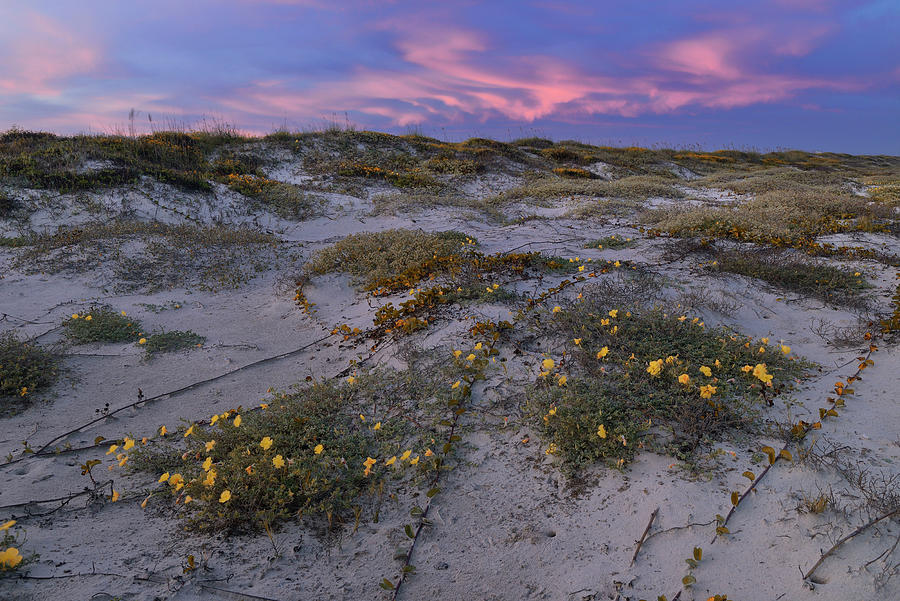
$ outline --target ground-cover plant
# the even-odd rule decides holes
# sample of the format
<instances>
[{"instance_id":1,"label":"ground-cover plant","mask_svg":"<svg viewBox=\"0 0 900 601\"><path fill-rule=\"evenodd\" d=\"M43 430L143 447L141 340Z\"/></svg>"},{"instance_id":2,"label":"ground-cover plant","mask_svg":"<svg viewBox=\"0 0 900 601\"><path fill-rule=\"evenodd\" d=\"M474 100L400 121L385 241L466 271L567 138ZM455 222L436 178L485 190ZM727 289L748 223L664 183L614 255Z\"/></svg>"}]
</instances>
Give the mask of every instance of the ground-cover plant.
<instances>
[{"instance_id":1,"label":"ground-cover plant","mask_svg":"<svg viewBox=\"0 0 900 601\"><path fill-rule=\"evenodd\" d=\"M4 193L5 192L0 191L0 218L5 218L11 216L16 207L16 203L14 199Z\"/></svg>"},{"instance_id":2,"label":"ground-cover plant","mask_svg":"<svg viewBox=\"0 0 900 601\"><path fill-rule=\"evenodd\" d=\"M112 269L116 288L120 290L131 290L144 288L157 289L194 285L209 289L238 286L252 278L256 272L276 261L273 250L277 243L277 237L253 229L224 226L171 225L157 222L117 221L106 223L96 223L60 230L55 233L29 237L25 251L15 258L15 266L30 273L41 272L47 273L101 271L105 268Z\"/></svg>"},{"instance_id":3,"label":"ground-cover plant","mask_svg":"<svg viewBox=\"0 0 900 601\"><path fill-rule=\"evenodd\" d=\"M207 423L193 424L181 435L166 436L158 445L143 447L130 464L137 469L160 473L161 490L153 495L175 497L191 527L207 530L261 530L293 516L319 519L335 525L376 516L380 500L400 484L437 468L434 437L438 410L452 391L448 384L430 379L435 371L381 371L350 376L346 381L317 382L289 394L279 393L255 411L234 410L213 416Z\"/></svg>"},{"instance_id":4,"label":"ground-cover plant","mask_svg":"<svg viewBox=\"0 0 900 601\"><path fill-rule=\"evenodd\" d=\"M235 173L229 173L222 179L230 188L254 200L261 206L271 210L284 219L299 220L306 219L313 215L321 202L318 198L305 192L300 188L293 184L271 180L259 175L243 175Z\"/></svg>"},{"instance_id":5,"label":"ground-cover plant","mask_svg":"<svg viewBox=\"0 0 900 601\"><path fill-rule=\"evenodd\" d=\"M613 306L606 297L589 296L548 313L534 328L545 335L566 336L571 342L566 362L558 364L551 356L543 361L540 384L529 396L531 410L548 441L548 453L560 453L568 470L576 471L600 459L623 464L641 447L656 441L645 433L669 431L663 446L679 457L689 457L699 445L722 436L729 429L752 426L753 406L760 398L768 401L801 373L805 365L789 356L790 348L766 339L754 340L721 328L706 327L699 319L663 309L636 305L631 308Z\"/></svg>"},{"instance_id":6,"label":"ground-cover plant","mask_svg":"<svg viewBox=\"0 0 900 601\"><path fill-rule=\"evenodd\" d=\"M22 555L21 549L24 544L26 539L24 530L16 527L16 520L10 520L0 525L0 561L0 578L13 574L25 566L37 560L38 558L37 554Z\"/></svg>"},{"instance_id":7,"label":"ground-cover plant","mask_svg":"<svg viewBox=\"0 0 900 601\"><path fill-rule=\"evenodd\" d=\"M359 283L371 285L394 276L435 257L457 257L463 254L467 246L472 246L475 241L464 234L454 231L428 233L421 230L393 229L378 232L353 234L317 253L308 264L309 273L322 274L337 271L351 274Z\"/></svg>"},{"instance_id":8,"label":"ground-cover plant","mask_svg":"<svg viewBox=\"0 0 900 601\"><path fill-rule=\"evenodd\" d=\"M706 263L706 267L713 272L737 274L759 279L779 288L837 303L849 304L858 304L865 300L860 297L861 292L871 287L859 271L836 267L820 261L814 261L782 250L765 250L752 252L728 251L719 250L712 255L714 259Z\"/></svg>"},{"instance_id":9,"label":"ground-cover plant","mask_svg":"<svg viewBox=\"0 0 900 601\"><path fill-rule=\"evenodd\" d=\"M671 180L655 175L626 176L620 179L609 181L596 179L572 178L539 178L522 186L505 191L491 199L495 204L529 198L540 200L557 199L569 197L586 197L597 198L606 197L643 200L652 197L685 198L684 192L674 186Z\"/></svg>"},{"instance_id":10,"label":"ground-cover plant","mask_svg":"<svg viewBox=\"0 0 900 601\"><path fill-rule=\"evenodd\" d=\"M58 358L55 353L32 342L21 340L12 333L0 333L0 400L2 404L0 410L4 412L29 399L36 393L49 387L59 377Z\"/></svg>"},{"instance_id":11,"label":"ground-cover plant","mask_svg":"<svg viewBox=\"0 0 900 601\"><path fill-rule=\"evenodd\" d=\"M632 238L613 234L596 240L585 243L584 248L592 248L614 250L626 248L634 245L635 243Z\"/></svg>"},{"instance_id":12,"label":"ground-cover plant","mask_svg":"<svg viewBox=\"0 0 900 601\"><path fill-rule=\"evenodd\" d=\"M190 349L201 345L206 342L206 338L190 330L186 331L173 330L171 331L156 331L149 334L145 338L140 338L138 342L143 346L148 355Z\"/></svg>"},{"instance_id":13,"label":"ground-cover plant","mask_svg":"<svg viewBox=\"0 0 900 601\"><path fill-rule=\"evenodd\" d=\"M84 344L94 342L122 342L135 341L140 337L141 325L140 321L128 316L124 311L116 311L108 306L100 306L74 314L63 322L66 337L75 344Z\"/></svg>"}]
</instances>

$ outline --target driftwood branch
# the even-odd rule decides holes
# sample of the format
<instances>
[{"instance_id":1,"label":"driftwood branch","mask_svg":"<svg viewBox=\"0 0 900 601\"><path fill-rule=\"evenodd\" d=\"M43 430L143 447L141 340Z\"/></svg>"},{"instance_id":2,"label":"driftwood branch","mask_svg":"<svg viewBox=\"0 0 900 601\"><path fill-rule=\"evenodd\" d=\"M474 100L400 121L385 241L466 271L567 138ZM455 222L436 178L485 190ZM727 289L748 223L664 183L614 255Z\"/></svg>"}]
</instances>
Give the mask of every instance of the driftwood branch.
<instances>
[{"instance_id":1,"label":"driftwood branch","mask_svg":"<svg viewBox=\"0 0 900 601\"><path fill-rule=\"evenodd\" d=\"M637 542L633 555L631 559L630 565L633 565L643 544L646 539L650 529L659 511L659 507L657 507L652 513L646 526L640 538Z\"/></svg>"}]
</instances>

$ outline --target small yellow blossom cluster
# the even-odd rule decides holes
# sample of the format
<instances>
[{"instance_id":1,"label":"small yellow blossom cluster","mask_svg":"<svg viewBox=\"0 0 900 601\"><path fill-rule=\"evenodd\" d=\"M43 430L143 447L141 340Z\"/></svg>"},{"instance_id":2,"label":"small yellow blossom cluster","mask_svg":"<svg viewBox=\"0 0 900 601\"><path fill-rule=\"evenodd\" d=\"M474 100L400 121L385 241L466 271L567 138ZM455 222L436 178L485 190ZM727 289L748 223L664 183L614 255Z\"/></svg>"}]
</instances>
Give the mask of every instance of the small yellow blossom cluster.
<instances>
[{"instance_id":1,"label":"small yellow blossom cluster","mask_svg":"<svg viewBox=\"0 0 900 601\"><path fill-rule=\"evenodd\" d=\"M23 558L19 550L16 547L10 546L0 551L0 572L6 571L14 569L22 562ZM0 526L0 533L5 533L16 524L16 520L10 520ZM7 540L12 540L12 536L11 538Z\"/></svg>"}]
</instances>

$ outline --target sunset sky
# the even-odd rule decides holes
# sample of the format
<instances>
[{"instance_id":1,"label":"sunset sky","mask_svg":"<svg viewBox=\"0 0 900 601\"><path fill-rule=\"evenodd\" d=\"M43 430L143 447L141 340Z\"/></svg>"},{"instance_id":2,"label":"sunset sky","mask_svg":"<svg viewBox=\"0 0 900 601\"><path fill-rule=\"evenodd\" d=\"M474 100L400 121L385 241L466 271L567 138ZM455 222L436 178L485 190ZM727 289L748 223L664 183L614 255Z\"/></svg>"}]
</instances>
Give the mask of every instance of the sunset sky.
<instances>
[{"instance_id":1,"label":"sunset sky","mask_svg":"<svg viewBox=\"0 0 900 601\"><path fill-rule=\"evenodd\" d=\"M60 132L109 132L125 127L132 107L139 127L173 124L189 127L205 117L226 121L249 133L266 133L280 127L298 130L318 129L329 122L398 133L413 131L449 140L478 136L506 139L535 135L607 144L757 148L778 148L900 154L900 1L770 0L746 3L715 1L504 1L178 0L131 1L111 0L5 0L0 7L0 130L16 126Z\"/></svg>"}]
</instances>

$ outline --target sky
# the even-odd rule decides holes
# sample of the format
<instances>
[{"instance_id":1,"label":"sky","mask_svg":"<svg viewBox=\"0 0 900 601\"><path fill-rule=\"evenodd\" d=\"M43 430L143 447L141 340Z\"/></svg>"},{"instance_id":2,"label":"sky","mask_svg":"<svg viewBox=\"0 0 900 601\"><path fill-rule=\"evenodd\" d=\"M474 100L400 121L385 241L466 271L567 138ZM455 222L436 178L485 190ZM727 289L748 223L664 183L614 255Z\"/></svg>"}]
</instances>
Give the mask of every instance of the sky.
<instances>
[{"instance_id":1,"label":"sky","mask_svg":"<svg viewBox=\"0 0 900 601\"><path fill-rule=\"evenodd\" d=\"M225 122L246 133L263 134L279 129L309 131L333 124L396 133L419 133L448 140L482 137L504 140L535 136L600 144L768 150L790 148L818 151L900 155L900 0L765 0L738 2L715 0L497 0L493 1L289 0L0 0L0 131L13 127L64 133L137 131Z\"/></svg>"}]
</instances>

